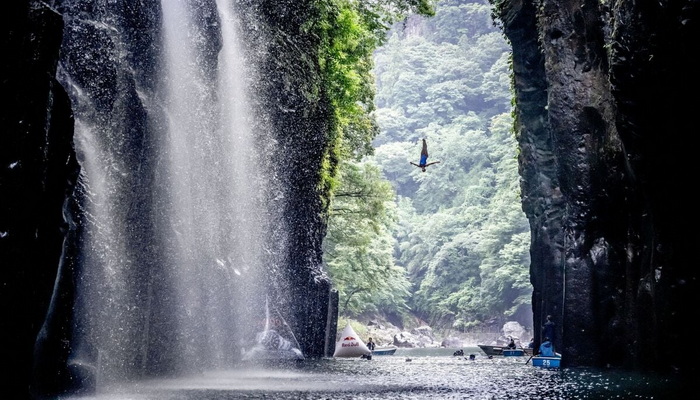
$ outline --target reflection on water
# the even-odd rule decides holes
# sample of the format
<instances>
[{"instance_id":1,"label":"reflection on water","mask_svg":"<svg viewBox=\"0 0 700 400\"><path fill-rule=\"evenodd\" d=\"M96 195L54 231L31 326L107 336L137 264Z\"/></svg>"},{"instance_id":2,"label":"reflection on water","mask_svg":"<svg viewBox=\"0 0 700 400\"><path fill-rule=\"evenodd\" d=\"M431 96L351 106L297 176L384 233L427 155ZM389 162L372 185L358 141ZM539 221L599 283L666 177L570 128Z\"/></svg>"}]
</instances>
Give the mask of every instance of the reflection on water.
<instances>
[{"instance_id":1,"label":"reflection on water","mask_svg":"<svg viewBox=\"0 0 700 400\"><path fill-rule=\"evenodd\" d=\"M451 356L456 349L399 349L394 356L375 356L372 360L352 359L332 359L289 361L284 365L264 368L259 365L247 365L237 370L208 372L197 376L145 381L110 387L97 396L80 398L84 400L211 400L252 399L493 399L681 399L682 390L673 380L656 376L652 377L607 370L575 369L549 370L533 367L526 357L496 357L489 359L477 348L465 348L465 357ZM469 360L469 354L476 354L475 360Z\"/></svg>"}]
</instances>

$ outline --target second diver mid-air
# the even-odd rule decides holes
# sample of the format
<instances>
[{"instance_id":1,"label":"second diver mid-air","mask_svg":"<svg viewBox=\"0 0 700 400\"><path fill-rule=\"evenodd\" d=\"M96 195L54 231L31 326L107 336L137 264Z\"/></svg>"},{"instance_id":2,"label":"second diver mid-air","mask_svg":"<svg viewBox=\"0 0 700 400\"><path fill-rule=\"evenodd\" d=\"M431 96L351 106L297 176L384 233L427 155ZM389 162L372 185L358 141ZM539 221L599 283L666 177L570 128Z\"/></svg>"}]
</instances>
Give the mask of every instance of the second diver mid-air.
<instances>
[{"instance_id":1,"label":"second diver mid-air","mask_svg":"<svg viewBox=\"0 0 700 400\"><path fill-rule=\"evenodd\" d=\"M421 168L422 172L425 172L427 167L431 165L440 163L440 161L430 162L432 163L427 163L428 153L427 147L427 143L425 139L422 139L422 147L420 159L419 164L416 164L412 162L409 163L417 167Z\"/></svg>"}]
</instances>

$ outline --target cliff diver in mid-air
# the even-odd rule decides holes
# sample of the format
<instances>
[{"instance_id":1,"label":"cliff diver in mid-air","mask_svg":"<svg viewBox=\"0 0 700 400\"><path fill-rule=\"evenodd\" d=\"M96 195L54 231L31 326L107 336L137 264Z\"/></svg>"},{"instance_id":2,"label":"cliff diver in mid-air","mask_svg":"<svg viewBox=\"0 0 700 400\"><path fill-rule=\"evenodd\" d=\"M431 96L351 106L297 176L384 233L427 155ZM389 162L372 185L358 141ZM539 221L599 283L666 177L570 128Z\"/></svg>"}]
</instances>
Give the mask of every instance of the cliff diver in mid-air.
<instances>
[{"instance_id":1,"label":"cliff diver in mid-air","mask_svg":"<svg viewBox=\"0 0 700 400\"><path fill-rule=\"evenodd\" d=\"M427 163L428 153L426 140L422 138L422 147L420 159L419 165L412 162L409 163L417 167L421 168L422 172L425 172L427 167L431 165L440 163L440 161L430 162L432 163Z\"/></svg>"}]
</instances>

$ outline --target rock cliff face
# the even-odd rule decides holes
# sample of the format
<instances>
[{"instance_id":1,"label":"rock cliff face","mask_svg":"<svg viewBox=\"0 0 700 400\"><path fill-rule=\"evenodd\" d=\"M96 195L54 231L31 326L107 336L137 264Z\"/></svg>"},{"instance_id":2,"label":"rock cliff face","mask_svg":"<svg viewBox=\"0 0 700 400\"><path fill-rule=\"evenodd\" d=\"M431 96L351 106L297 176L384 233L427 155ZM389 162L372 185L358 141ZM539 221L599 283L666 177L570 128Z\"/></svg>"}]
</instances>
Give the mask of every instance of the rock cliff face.
<instances>
[{"instance_id":1,"label":"rock cliff face","mask_svg":"<svg viewBox=\"0 0 700 400\"><path fill-rule=\"evenodd\" d=\"M70 227L63 216L63 207L76 182L78 167L73 148L73 119L70 102L64 89L55 78L63 27L62 16L42 2L17 1L4 7L2 12L1 37L3 60L0 64L0 79L2 102L0 109L0 271L2 278L0 290L1 333L7 361L2 368L3 393L16 393L19 398L26 398L32 372L34 345L45 318L52 295L61 256L63 242Z\"/></svg>"},{"instance_id":2,"label":"rock cliff face","mask_svg":"<svg viewBox=\"0 0 700 400\"><path fill-rule=\"evenodd\" d=\"M689 143L697 131L696 108L700 79L690 57L700 36L697 1L646 2L571 0L557 1L495 0L496 13L513 48L513 66L516 101L516 132L521 148L520 163L523 206L532 227L531 274L535 326L540 326L550 313L557 325L555 345L565 357L562 363L569 366L611 366L679 372L692 377L698 369L676 345L693 342L690 327L698 314L698 269L695 265L698 215L691 190L685 182L693 176L696 149Z\"/></svg>"}]
</instances>

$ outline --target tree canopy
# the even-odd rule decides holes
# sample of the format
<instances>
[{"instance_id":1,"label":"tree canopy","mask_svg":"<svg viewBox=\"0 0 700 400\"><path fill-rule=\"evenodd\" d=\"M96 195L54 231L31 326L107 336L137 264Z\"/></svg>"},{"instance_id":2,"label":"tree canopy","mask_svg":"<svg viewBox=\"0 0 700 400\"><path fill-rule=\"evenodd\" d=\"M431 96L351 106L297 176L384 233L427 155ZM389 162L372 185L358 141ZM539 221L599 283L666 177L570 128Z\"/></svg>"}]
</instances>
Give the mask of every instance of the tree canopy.
<instances>
[{"instance_id":1,"label":"tree canopy","mask_svg":"<svg viewBox=\"0 0 700 400\"><path fill-rule=\"evenodd\" d=\"M516 140L514 136L511 104L510 47L491 19L491 7L487 1L446 0L437 3L434 16L411 15L393 24L374 50L371 69L362 70L375 81L371 93L372 107L365 107L367 119L376 125L376 133L362 136L357 143L366 143L367 137L372 137L371 150L346 154L340 164L330 212L328 233L324 246L324 258L334 284L340 293L341 313L348 316L379 312L418 316L437 328L462 330L516 318L530 310L531 287L529 281L529 227L520 203ZM422 138L427 139L431 161L442 161L423 172L408 163L418 161Z\"/></svg>"}]
</instances>

